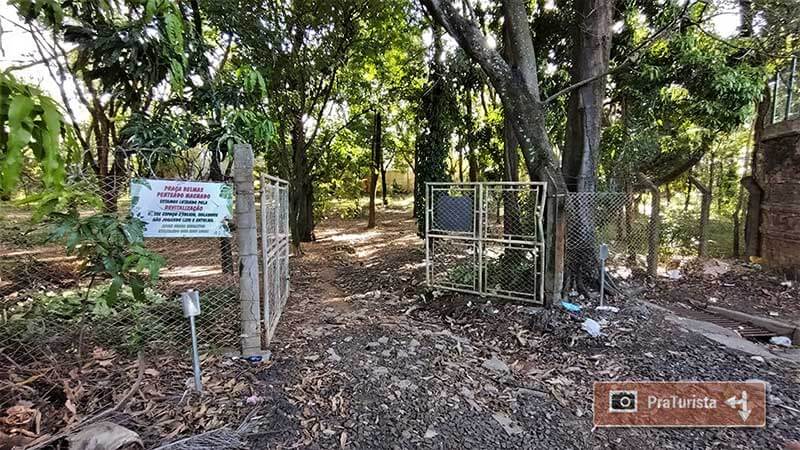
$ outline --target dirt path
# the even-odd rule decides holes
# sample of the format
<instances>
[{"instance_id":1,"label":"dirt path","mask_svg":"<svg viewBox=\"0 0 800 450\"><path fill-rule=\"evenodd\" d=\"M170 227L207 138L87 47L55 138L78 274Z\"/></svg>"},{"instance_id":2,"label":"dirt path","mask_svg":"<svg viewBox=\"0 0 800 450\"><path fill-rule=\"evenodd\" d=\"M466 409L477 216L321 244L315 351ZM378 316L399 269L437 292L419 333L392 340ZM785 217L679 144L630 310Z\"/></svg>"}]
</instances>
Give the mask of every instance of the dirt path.
<instances>
[{"instance_id":1,"label":"dirt path","mask_svg":"<svg viewBox=\"0 0 800 450\"><path fill-rule=\"evenodd\" d=\"M580 325L559 311L547 312L522 306L493 304L484 300L448 294L422 296L424 253L408 211L388 210L381 213L377 229L366 230L364 221L329 221L318 228L318 241L304 246L305 255L292 260L292 293L273 345L274 361L264 377L269 389L262 393L260 418L251 440L253 448L477 448L780 448L785 442L799 438L800 374L797 367L780 361L760 362L722 348L696 335L679 330L659 313L633 302L619 304L622 311L608 318L603 337L591 338L579 329ZM754 378L765 380L772 386L767 428L755 430L713 429L592 429L591 381L622 379L678 380L743 380Z\"/></svg>"}]
</instances>

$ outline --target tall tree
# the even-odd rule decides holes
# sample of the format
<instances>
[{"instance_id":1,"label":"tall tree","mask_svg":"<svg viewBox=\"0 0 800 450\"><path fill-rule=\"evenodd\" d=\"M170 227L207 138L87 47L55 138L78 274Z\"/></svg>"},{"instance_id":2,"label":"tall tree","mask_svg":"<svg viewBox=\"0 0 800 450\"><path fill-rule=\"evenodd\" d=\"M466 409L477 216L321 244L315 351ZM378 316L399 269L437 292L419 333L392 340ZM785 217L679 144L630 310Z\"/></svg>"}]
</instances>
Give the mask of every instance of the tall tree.
<instances>
[{"instance_id":1,"label":"tall tree","mask_svg":"<svg viewBox=\"0 0 800 450\"><path fill-rule=\"evenodd\" d=\"M347 65L364 55L382 53L395 35L393 27L406 13L408 4L401 0L389 2L370 0L355 2L344 0L292 0L284 2L267 2L248 0L234 2L205 0L204 9L211 12L211 19L220 30L233 36L241 47L242 56L262 70L270 81L268 88L272 112L278 123L276 140L279 154L276 160L280 173L290 180L290 223L293 244L313 240L315 191L318 164L328 151L332 140L357 114L350 114L340 88L340 78ZM340 126L333 128L325 126L335 108L350 118ZM233 9L249 11L247 15L229 14Z\"/></svg>"},{"instance_id":2,"label":"tall tree","mask_svg":"<svg viewBox=\"0 0 800 450\"><path fill-rule=\"evenodd\" d=\"M468 19L449 2L440 0L423 0L423 5L436 22L443 26L470 58L479 64L502 101L506 117L510 117L513 130L518 142L530 178L547 182L552 195L548 203L546 235L548 253L546 265L548 269L545 283L549 302L559 298L563 279L564 223L559 217L563 214L563 195L567 190L560 170L556 164L554 153L546 128L545 105L540 98L536 56L533 45L525 3L521 0L504 0L502 6L504 20L507 26L510 58L513 63L506 62L498 50L489 46L487 38L474 20Z\"/></svg>"},{"instance_id":3,"label":"tall tree","mask_svg":"<svg viewBox=\"0 0 800 450\"><path fill-rule=\"evenodd\" d=\"M715 13L703 4L672 4L652 9L635 7L625 10L623 30L615 40L614 53L629 53L631 48L641 48L644 43L649 43L638 56L635 71L618 71L611 74L609 126L604 130L602 164L608 179L631 180L641 171L657 185L663 186L679 179L684 180L689 170L698 164L710 150L718 136L736 129L751 117L753 101L761 95L764 72L757 62L748 57L741 57L736 47L728 44L701 26ZM649 30L673 23L682 24L668 33L664 33L648 41Z\"/></svg>"},{"instance_id":4,"label":"tall tree","mask_svg":"<svg viewBox=\"0 0 800 450\"><path fill-rule=\"evenodd\" d=\"M373 139L371 149L371 159L369 181L369 205L368 228L372 228L376 226L376 197L377 183L379 178L379 174L385 174L383 167L382 123L381 118L381 114L378 110L374 115ZM384 181L383 186L384 192L386 188Z\"/></svg>"},{"instance_id":5,"label":"tall tree","mask_svg":"<svg viewBox=\"0 0 800 450\"><path fill-rule=\"evenodd\" d=\"M183 25L184 11L173 1L153 2L126 1L120 2L73 2L63 5L48 0L26 1L14 0L13 4L28 23L28 31L42 58L53 62L56 69L46 66L60 87L62 98L76 136L83 149L83 162L95 175L105 209L115 211L119 193L124 184L127 153L121 145L119 132L125 117L134 112L148 110L158 95L160 86L168 81L173 93L182 93L187 73L186 39L191 39L191 29ZM82 127L77 122L64 86L67 78L73 79L77 87L77 99L92 117L87 130ZM76 57L69 58L63 43L74 44Z\"/></svg>"},{"instance_id":6,"label":"tall tree","mask_svg":"<svg viewBox=\"0 0 800 450\"><path fill-rule=\"evenodd\" d=\"M606 74L608 70L611 45L611 30L613 5L611 0L575 0L575 15L573 49L572 82L577 83L589 79L594 80L572 91L569 100L566 141L562 158L562 166L567 186L571 191L596 191L603 116L603 105L605 98Z\"/></svg>"},{"instance_id":7,"label":"tall tree","mask_svg":"<svg viewBox=\"0 0 800 450\"><path fill-rule=\"evenodd\" d=\"M447 162L450 152L450 138L456 114L452 85L446 81L446 69L442 60L443 45L442 40L442 30L438 27L433 28L433 54L429 61L430 68L426 85L422 87L423 92L420 101L419 119L420 129L415 148L415 193L414 198L418 229L421 236L424 232L426 209L425 211L426 182L437 182L450 180L447 170Z\"/></svg>"}]
</instances>

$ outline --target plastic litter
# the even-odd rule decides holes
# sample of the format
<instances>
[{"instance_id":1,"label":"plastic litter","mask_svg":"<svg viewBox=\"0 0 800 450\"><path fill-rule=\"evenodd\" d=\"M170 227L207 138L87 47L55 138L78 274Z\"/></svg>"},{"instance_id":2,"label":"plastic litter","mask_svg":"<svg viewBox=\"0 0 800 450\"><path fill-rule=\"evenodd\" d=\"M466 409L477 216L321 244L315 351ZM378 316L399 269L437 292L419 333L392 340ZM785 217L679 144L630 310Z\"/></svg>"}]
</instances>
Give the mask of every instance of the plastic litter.
<instances>
[{"instance_id":1,"label":"plastic litter","mask_svg":"<svg viewBox=\"0 0 800 450\"><path fill-rule=\"evenodd\" d=\"M562 300L561 305L567 311L576 313L581 311L581 306L576 304L564 301L563 302Z\"/></svg>"},{"instance_id":2,"label":"plastic litter","mask_svg":"<svg viewBox=\"0 0 800 450\"><path fill-rule=\"evenodd\" d=\"M590 336L595 337L599 337L601 334L601 328L600 324L596 321L592 319L587 318L582 325L582 329L586 331Z\"/></svg>"},{"instance_id":3,"label":"plastic litter","mask_svg":"<svg viewBox=\"0 0 800 450\"><path fill-rule=\"evenodd\" d=\"M792 345L791 339L785 336L775 336L769 339L771 344L786 347L791 347Z\"/></svg>"},{"instance_id":4,"label":"plastic litter","mask_svg":"<svg viewBox=\"0 0 800 450\"><path fill-rule=\"evenodd\" d=\"M680 271L681 270L675 269L671 270L667 270L666 274L668 278L674 280L678 280L682 278L682 275Z\"/></svg>"},{"instance_id":5,"label":"plastic litter","mask_svg":"<svg viewBox=\"0 0 800 450\"><path fill-rule=\"evenodd\" d=\"M605 305L601 305L601 306L596 307L596 310L601 311L606 311L610 312L615 313L619 312L619 308L612 306Z\"/></svg>"}]
</instances>

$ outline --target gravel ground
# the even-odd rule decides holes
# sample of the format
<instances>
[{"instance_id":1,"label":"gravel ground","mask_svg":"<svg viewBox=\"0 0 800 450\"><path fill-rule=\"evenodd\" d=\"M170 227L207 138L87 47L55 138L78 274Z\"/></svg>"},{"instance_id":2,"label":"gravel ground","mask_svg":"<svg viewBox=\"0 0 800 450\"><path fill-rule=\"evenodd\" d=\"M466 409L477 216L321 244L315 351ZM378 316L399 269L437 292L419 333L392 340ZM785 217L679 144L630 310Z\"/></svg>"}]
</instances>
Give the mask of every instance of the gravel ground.
<instances>
[{"instance_id":1,"label":"gravel ground","mask_svg":"<svg viewBox=\"0 0 800 450\"><path fill-rule=\"evenodd\" d=\"M416 448L576 448L677 448L781 448L789 441L800 440L800 371L797 366L780 360L758 361L724 348L665 320L663 314L631 300L615 302L622 310L597 319L606 319L602 337L592 338L579 328L581 321L557 310L549 311L445 293L427 293L421 286L423 253L407 211L388 211L381 214L378 228L367 232L362 222L342 221L328 222L318 230L319 242L304 245L305 254L293 261L292 295L273 345L274 363L262 376L267 387L250 441L253 448L352 448L375 449ZM771 386L766 429L592 429L592 383L596 380L766 380Z\"/></svg>"},{"instance_id":2,"label":"gravel ground","mask_svg":"<svg viewBox=\"0 0 800 450\"><path fill-rule=\"evenodd\" d=\"M762 268L757 265L729 261L709 260L690 264L681 270L681 279L675 280L661 277L643 294L648 300L667 306L679 304L691 304L697 306L711 305L732 309L787 322L800 322L800 282L787 279L783 273ZM716 269L725 273L714 273ZM704 266L711 269L704 270Z\"/></svg>"}]
</instances>

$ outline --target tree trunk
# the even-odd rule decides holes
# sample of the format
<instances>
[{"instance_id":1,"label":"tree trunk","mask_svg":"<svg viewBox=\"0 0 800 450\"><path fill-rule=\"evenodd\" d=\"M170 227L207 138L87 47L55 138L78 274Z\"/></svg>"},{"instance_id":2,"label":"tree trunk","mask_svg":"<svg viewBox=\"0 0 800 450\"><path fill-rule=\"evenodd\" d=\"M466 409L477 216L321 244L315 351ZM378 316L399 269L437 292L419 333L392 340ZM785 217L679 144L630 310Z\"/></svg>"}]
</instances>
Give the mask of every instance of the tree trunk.
<instances>
[{"instance_id":1,"label":"tree trunk","mask_svg":"<svg viewBox=\"0 0 800 450\"><path fill-rule=\"evenodd\" d=\"M368 228L374 228L376 225L376 195L378 176L378 169L383 167L382 160L381 135L382 131L381 120L381 113L376 111L374 121L374 127L371 157L369 185L369 209Z\"/></svg>"},{"instance_id":2,"label":"tree trunk","mask_svg":"<svg viewBox=\"0 0 800 450\"><path fill-rule=\"evenodd\" d=\"M415 145L414 154L414 161L410 164L414 178L414 185L412 189L412 198L413 200L412 205L412 209L411 218L418 218L417 211L418 204L417 197L418 194L417 189L417 163L418 159L417 152L419 147ZM424 203L424 198L422 200Z\"/></svg>"},{"instance_id":3,"label":"tree trunk","mask_svg":"<svg viewBox=\"0 0 800 450\"><path fill-rule=\"evenodd\" d=\"M660 205L660 193L657 185L640 173L639 175L641 183L651 194L651 213L649 226L647 266L648 275L653 278L657 277L658 261L658 256L660 245L660 230L661 226Z\"/></svg>"},{"instance_id":4,"label":"tree trunk","mask_svg":"<svg viewBox=\"0 0 800 450\"><path fill-rule=\"evenodd\" d=\"M630 237L633 232L633 228L636 218L636 205L634 197L634 194L631 183L625 182L625 191L626 195L625 200L624 225L622 228L624 232L622 239L626 247L628 264L632 265L636 262L637 248L632 243Z\"/></svg>"},{"instance_id":5,"label":"tree trunk","mask_svg":"<svg viewBox=\"0 0 800 450\"><path fill-rule=\"evenodd\" d=\"M220 261L222 273L230 274L234 273L234 263L232 251L232 238L228 237L222 237L218 239L218 243L220 254ZM212 150L211 155L211 160L209 170L209 181L220 182L224 181L224 176L221 170L219 155L219 152Z\"/></svg>"},{"instance_id":6,"label":"tree trunk","mask_svg":"<svg viewBox=\"0 0 800 450\"><path fill-rule=\"evenodd\" d=\"M452 3L445 0L422 0L423 5L432 18L446 29L470 58L479 64L502 101L504 110L512 125L529 174L532 180L542 180L548 184L548 202L546 206L546 247L547 251L545 280L546 302L551 303L560 299L563 282L564 242L565 233L564 212L564 199L567 190L560 170L556 167L554 154L546 129L544 105L540 100L536 60L525 3L521 0L504 0L503 5L504 22L508 25L510 48L519 64L512 65L505 61L498 51L488 46L486 37L475 22L467 19L458 12Z\"/></svg>"},{"instance_id":7,"label":"tree trunk","mask_svg":"<svg viewBox=\"0 0 800 450\"><path fill-rule=\"evenodd\" d=\"M295 118L291 131L293 159L293 181L290 185L290 225L293 244L296 250L300 250L300 243L313 241L314 218L313 213L313 189L310 164L305 143L305 133L301 114Z\"/></svg>"},{"instance_id":8,"label":"tree trunk","mask_svg":"<svg viewBox=\"0 0 800 450\"><path fill-rule=\"evenodd\" d=\"M737 203L736 208L732 216L733 224L733 237L732 254L733 258L739 258L741 254L740 248L741 246L740 240L741 228L741 212L743 200L744 196L740 189L739 195L737 199Z\"/></svg>"},{"instance_id":9,"label":"tree trunk","mask_svg":"<svg viewBox=\"0 0 800 450\"><path fill-rule=\"evenodd\" d=\"M519 148L513 124L509 116L510 112L504 110L503 128L504 168L504 181L515 182L519 181ZM500 191L504 193L502 199L503 211L503 225L504 233L508 235L513 234L520 229L520 210L518 196L515 191ZM511 31L508 24L504 23L503 31L504 47L505 51L504 58L511 64L516 66L520 64L516 57L515 53L511 51ZM499 214L500 201L498 201L498 221L500 212Z\"/></svg>"},{"instance_id":10,"label":"tree trunk","mask_svg":"<svg viewBox=\"0 0 800 450\"><path fill-rule=\"evenodd\" d=\"M701 193L702 197L701 202L701 210L699 236L698 253L699 257L706 257L707 237L710 209L712 198L710 189L693 176L690 175L689 179L697 188Z\"/></svg>"},{"instance_id":11,"label":"tree trunk","mask_svg":"<svg viewBox=\"0 0 800 450\"><path fill-rule=\"evenodd\" d=\"M381 161L381 168L380 172L381 178L382 196L382 200L384 207L387 207L389 203L388 200L388 191L386 175L387 175L387 169L383 165L383 161Z\"/></svg>"},{"instance_id":12,"label":"tree trunk","mask_svg":"<svg viewBox=\"0 0 800 450\"><path fill-rule=\"evenodd\" d=\"M595 192L597 187L597 171L602 130L603 102L605 98L605 78L602 77L573 91L569 97L566 141L562 164L567 188L575 192ZM577 21L574 25L572 83L598 76L607 71L610 56L612 7L609 0L575 0ZM575 265L567 269L579 290L585 290L587 279L594 279L594 287L599 284L595 219L596 197L589 195L579 197L575 209L574 223L570 225L575 234L571 239L577 240L578 257L572 259Z\"/></svg>"},{"instance_id":13,"label":"tree trunk","mask_svg":"<svg viewBox=\"0 0 800 450\"><path fill-rule=\"evenodd\" d=\"M458 160L457 164L458 168L458 176L459 182L464 182L464 169L463 171L464 163L463 165L464 157L464 140L462 139L458 149Z\"/></svg>"},{"instance_id":14,"label":"tree trunk","mask_svg":"<svg viewBox=\"0 0 800 450\"><path fill-rule=\"evenodd\" d=\"M504 119L504 181L516 182L519 181L519 172L518 147L515 136L508 120ZM521 216L520 212L519 199L516 191L503 191L502 203L503 207L503 221L505 234L513 234L518 233L521 228L520 223ZM498 200L498 209L500 204Z\"/></svg>"},{"instance_id":15,"label":"tree trunk","mask_svg":"<svg viewBox=\"0 0 800 450\"><path fill-rule=\"evenodd\" d=\"M450 154L450 138L452 131L449 123L452 112L452 97L449 85L444 78L445 69L440 60L443 50L441 29L434 26L434 56L431 60L429 76L424 95L421 100L422 104L420 121L422 125L417 140L415 150L415 209L419 234L423 235L425 231L425 210L426 182L451 181L446 164Z\"/></svg>"},{"instance_id":16,"label":"tree trunk","mask_svg":"<svg viewBox=\"0 0 800 450\"><path fill-rule=\"evenodd\" d=\"M476 151L473 113L472 106L472 91L469 89L466 90L466 100L465 104L466 110L467 142L469 147L467 156L468 162L468 180L473 183L478 181L478 159Z\"/></svg>"},{"instance_id":17,"label":"tree trunk","mask_svg":"<svg viewBox=\"0 0 800 450\"><path fill-rule=\"evenodd\" d=\"M603 77L572 91L569 100L566 142L562 165L568 189L578 192L592 192L596 190L600 142L602 130L603 104L605 97L605 78ZM575 4L577 17L573 55L572 83L577 83L583 80L595 77L607 71L610 57L612 10L610 0L576 0Z\"/></svg>"},{"instance_id":18,"label":"tree trunk","mask_svg":"<svg viewBox=\"0 0 800 450\"><path fill-rule=\"evenodd\" d=\"M687 180L685 198L684 206L683 210L684 214L686 211L687 213L690 203L692 188L692 184L691 182L688 178Z\"/></svg>"},{"instance_id":19,"label":"tree trunk","mask_svg":"<svg viewBox=\"0 0 800 450\"><path fill-rule=\"evenodd\" d=\"M118 200L121 183L119 177L123 176L125 169L124 163L125 155L121 149L115 150L111 138L111 130L109 121L99 100L95 99L91 112L93 119L92 123L97 151L97 177L100 184L99 191L105 213L116 213L118 208ZM112 164L111 157L115 158Z\"/></svg>"}]
</instances>

